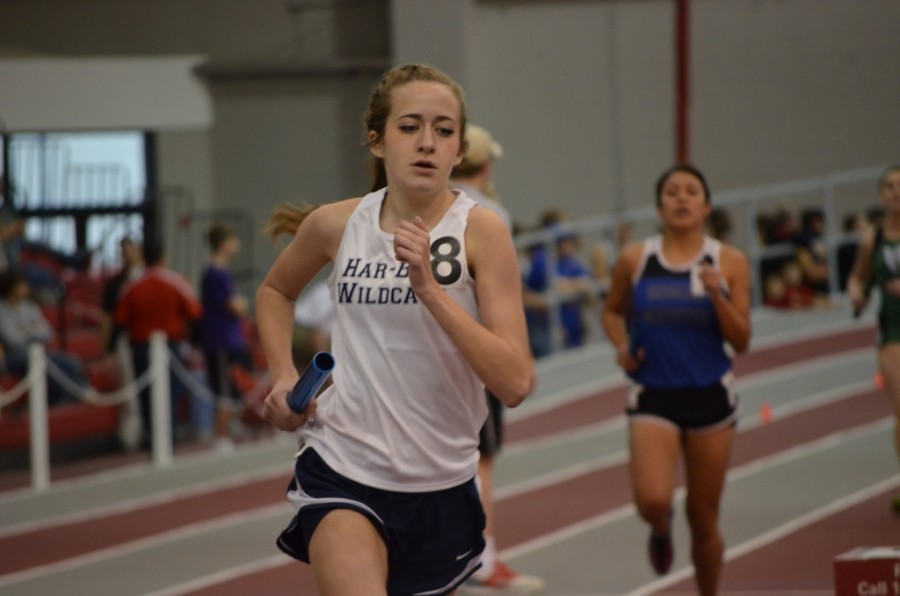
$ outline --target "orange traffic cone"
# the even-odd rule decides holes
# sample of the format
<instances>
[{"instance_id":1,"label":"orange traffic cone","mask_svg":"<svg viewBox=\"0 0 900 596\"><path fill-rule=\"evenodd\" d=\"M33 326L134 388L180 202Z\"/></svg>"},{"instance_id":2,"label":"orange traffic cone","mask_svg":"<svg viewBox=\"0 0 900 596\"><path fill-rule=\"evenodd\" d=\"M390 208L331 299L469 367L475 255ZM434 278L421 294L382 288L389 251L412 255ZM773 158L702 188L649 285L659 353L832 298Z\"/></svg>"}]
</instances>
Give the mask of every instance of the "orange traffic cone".
<instances>
[{"instance_id":1,"label":"orange traffic cone","mask_svg":"<svg viewBox=\"0 0 900 596\"><path fill-rule=\"evenodd\" d=\"M773 413L771 405L767 402L763 402L760 408L759 415L760 419L763 424L768 424L772 422L773 418Z\"/></svg>"}]
</instances>

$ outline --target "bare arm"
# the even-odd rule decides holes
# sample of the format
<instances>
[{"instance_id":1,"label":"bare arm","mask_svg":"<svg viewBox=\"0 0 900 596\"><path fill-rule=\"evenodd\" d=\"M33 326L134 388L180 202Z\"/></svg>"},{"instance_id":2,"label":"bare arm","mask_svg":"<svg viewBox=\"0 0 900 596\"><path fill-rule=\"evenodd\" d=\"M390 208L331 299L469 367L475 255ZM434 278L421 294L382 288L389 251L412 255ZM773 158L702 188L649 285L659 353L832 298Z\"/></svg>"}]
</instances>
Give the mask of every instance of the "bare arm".
<instances>
[{"instance_id":1,"label":"bare arm","mask_svg":"<svg viewBox=\"0 0 900 596\"><path fill-rule=\"evenodd\" d=\"M718 321L725 340L738 353L743 353L748 349L751 334L750 315L750 279L748 261L739 250L729 246L723 246L721 257L722 274L708 266L704 266L701 276L705 288L713 303ZM728 294L722 291L722 277L726 281L729 289Z\"/></svg>"},{"instance_id":2,"label":"bare arm","mask_svg":"<svg viewBox=\"0 0 900 596\"><path fill-rule=\"evenodd\" d=\"M322 207L311 213L301 225L291 242L278 257L256 293L256 316L260 337L273 383L273 388L265 403L265 417L281 430L293 430L302 425L315 409L314 402L302 416L292 412L286 404L286 395L299 377L291 356L291 342L295 299L313 277L329 262L334 260L347 221L358 201L346 201Z\"/></svg>"},{"instance_id":3,"label":"bare arm","mask_svg":"<svg viewBox=\"0 0 900 596\"><path fill-rule=\"evenodd\" d=\"M866 294L866 288L873 273L872 268L872 262L875 240L874 232L869 231L860 242L857 252L853 268L847 282L847 291L855 309L861 311L866 305L868 301Z\"/></svg>"},{"instance_id":4,"label":"bare arm","mask_svg":"<svg viewBox=\"0 0 900 596\"><path fill-rule=\"evenodd\" d=\"M444 291L434 278L430 264L429 235L419 221L412 223L404 222L398 227L395 237L395 249L398 260L409 262L410 282L417 296L458 348L467 362L490 390L508 407L514 407L521 403L533 389L535 376L525 325L521 284L516 253L506 226L497 215L487 210L477 209L470 213L466 234L467 256L475 279L480 321L472 317Z\"/></svg>"},{"instance_id":5,"label":"bare arm","mask_svg":"<svg viewBox=\"0 0 900 596\"><path fill-rule=\"evenodd\" d=\"M632 280L642 249L640 245L633 245L621 253L613 269L611 285L603 306L601 317L602 326L609 340L616 350L618 364L627 372L634 372L639 366L640 354L630 354L630 340L625 321L625 314L631 300Z\"/></svg>"},{"instance_id":6,"label":"bare arm","mask_svg":"<svg viewBox=\"0 0 900 596\"><path fill-rule=\"evenodd\" d=\"M228 312L235 317L241 319L246 317L249 311L249 307L246 298L240 295L234 295L228 300L227 307Z\"/></svg>"},{"instance_id":7,"label":"bare arm","mask_svg":"<svg viewBox=\"0 0 900 596\"><path fill-rule=\"evenodd\" d=\"M802 270L806 278L818 282L828 282L828 269L826 265L816 262L813 257L809 249L805 248L801 248L796 251L796 259Z\"/></svg>"}]
</instances>

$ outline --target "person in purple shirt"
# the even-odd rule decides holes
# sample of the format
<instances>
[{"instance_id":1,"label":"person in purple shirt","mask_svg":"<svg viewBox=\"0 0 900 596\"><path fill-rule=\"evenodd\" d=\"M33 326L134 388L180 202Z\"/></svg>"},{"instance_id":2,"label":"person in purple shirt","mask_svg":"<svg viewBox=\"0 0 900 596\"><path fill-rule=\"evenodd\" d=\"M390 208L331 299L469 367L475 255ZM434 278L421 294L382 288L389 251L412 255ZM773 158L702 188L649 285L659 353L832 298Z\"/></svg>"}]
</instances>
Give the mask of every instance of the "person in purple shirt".
<instances>
[{"instance_id":1,"label":"person in purple shirt","mask_svg":"<svg viewBox=\"0 0 900 596\"><path fill-rule=\"evenodd\" d=\"M249 314L247 300L239 294L235 279L229 268L240 249L240 241L233 228L226 224L216 224L209 231L208 240L212 255L211 261L201 277L201 298L203 313L200 323L200 335L206 363L209 386L217 397L216 426L216 446L220 451L229 452L234 449L230 431L234 405L226 402L237 399L237 392L230 380L229 368L236 363L250 368L250 358L241 321Z\"/></svg>"}]
</instances>

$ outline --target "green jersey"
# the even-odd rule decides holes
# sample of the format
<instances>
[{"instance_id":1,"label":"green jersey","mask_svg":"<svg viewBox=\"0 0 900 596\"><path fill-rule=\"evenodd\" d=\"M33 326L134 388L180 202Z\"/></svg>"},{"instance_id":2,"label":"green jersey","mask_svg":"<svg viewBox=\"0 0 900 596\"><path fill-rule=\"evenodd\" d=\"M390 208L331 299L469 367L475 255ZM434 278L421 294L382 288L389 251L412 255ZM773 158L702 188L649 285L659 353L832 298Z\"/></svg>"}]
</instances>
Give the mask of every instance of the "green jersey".
<instances>
[{"instance_id":1,"label":"green jersey","mask_svg":"<svg viewBox=\"0 0 900 596\"><path fill-rule=\"evenodd\" d=\"M879 229L876 236L873 252L873 282L881 291L881 304L879 314L879 328L880 344L895 343L900 343L900 297L892 296L887 290L886 285L889 281L900 278L900 239L894 240L888 240L884 238L883 230Z\"/></svg>"}]
</instances>

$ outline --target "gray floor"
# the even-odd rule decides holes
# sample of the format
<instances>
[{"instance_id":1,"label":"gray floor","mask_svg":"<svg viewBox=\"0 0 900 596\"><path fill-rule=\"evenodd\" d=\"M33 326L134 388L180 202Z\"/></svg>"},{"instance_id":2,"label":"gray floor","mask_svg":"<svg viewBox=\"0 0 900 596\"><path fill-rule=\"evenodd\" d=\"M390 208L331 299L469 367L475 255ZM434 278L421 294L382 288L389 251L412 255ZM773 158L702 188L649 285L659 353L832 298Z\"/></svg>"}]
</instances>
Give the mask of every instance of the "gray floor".
<instances>
[{"instance_id":1,"label":"gray floor","mask_svg":"<svg viewBox=\"0 0 900 596\"><path fill-rule=\"evenodd\" d=\"M0 594L68 594L73 595L170 593L171 587L246 565L278 563L271 541L287 519L286 504L215 520L46 568L0 577ZM737 469L730 474L723 514L725 532L730 546L741 546L793 519L897 474L897 467L890 450L889 425L884 421L841 437L815 442L791 453ZM246 446L227 459L211 453L181 457L170 469L158 470L143 464L101 476L59 483L40 496L24 491L0 495L0 537L66 519L82 519L144 503L161 502L214 487L234 485L252 478L288 477L294 446L290 436L277 440ZM629 505L543 539L513 548L505 554L518 569L545 577L549 593L556 595L640 593L656 585L643 555L646 532ZM745 377L739 385L743 409L742 429L758 424L761 403L769 401L776 416L784 416L870 387L875 365L873 350L861 350ZM621 463L625 458L625 421L619 418L552 441L531 441L512 446L498 464L497 493L502 498L567 474ZM599 345L539 363L540 389L523 407L510 413L511 420L530 416L591 391L622 381L607 347ZM857 325L844 309L830 311L782 315L762 311L754 315L755 345L762 346L805 335L813 336ZM686 532L682 516L676 521L676 579L686 564Z\"/></svg>"}]
</instances>

